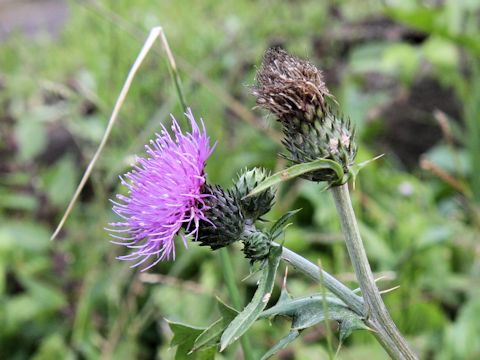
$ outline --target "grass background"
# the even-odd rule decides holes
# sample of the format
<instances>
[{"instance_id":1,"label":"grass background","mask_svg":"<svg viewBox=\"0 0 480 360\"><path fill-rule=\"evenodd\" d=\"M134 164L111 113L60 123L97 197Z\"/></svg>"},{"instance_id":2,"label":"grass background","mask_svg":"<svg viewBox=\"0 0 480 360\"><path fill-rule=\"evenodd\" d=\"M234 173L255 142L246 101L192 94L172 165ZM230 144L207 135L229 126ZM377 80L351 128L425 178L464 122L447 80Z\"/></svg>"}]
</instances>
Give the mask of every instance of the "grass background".
<instances>
[{"instance_id":1,"label":"grass background","mask_svg":"<svg viewBox=\"0 0 480 360\"><path fill-rule=\"evenodd\" d=\"M180 119L182 114L161 48L150 54L135 80L107 146L80 200L57 241L48 240L101 138L114 103L128 71L151 27L162 25L178 63L187 102L205 122L211 137L219 143L207 166L209 181L228 186L240 168L262 166L275 170L287 166L279 157L278 128L273 119L256 109L249 89L265 48L280 44L294 54L310 59L325 71L326 82L345 112L358 127L359 162L383 152L385 156L361 172L352 197L374 272L385 277L378 285L384 290L400 284L400 288L384 297L390 312L422 359L475 359L480 357L480 294L478 288L480 273L479 217L480 183L480 40L479 18L480 4L475 1L391 1L386 5L377 1L212 1L69 1L69 16L60 33L54 38L38 32L34 38L13 33L0 46L0 358L16 359L174 358L174 349L168 349L171 335L165 318L205 327L216 318L215 295L229 302L217 254L192 244L186 252L180 245L176 262L162 263L145 275L114 258L126 250L110 243L103 227L114 218L108 201L119 189L118 175L127 171L131 162L171 113ZM356 288L332 200L318 185L299 180L282 186L270 220L295 207L303 209L287 232L285 245L314 261L319 258L326 269ZM282 359L327 359L324 327L320 325L307 331L278 357ZM350 337L339 352L338 359L384 359L386 355L370 334L360 331ZM288 332L287 321L260 322L250 332L255 350L260 355ZM247 303L255 288L254 280L241 281L248 273L248 262L235 246L231 251L242 296ZM318 288L291 270L287 285L294 296L318 292ZM237 345L217 358L242 358Z\"/></svg>"}]
</instances>

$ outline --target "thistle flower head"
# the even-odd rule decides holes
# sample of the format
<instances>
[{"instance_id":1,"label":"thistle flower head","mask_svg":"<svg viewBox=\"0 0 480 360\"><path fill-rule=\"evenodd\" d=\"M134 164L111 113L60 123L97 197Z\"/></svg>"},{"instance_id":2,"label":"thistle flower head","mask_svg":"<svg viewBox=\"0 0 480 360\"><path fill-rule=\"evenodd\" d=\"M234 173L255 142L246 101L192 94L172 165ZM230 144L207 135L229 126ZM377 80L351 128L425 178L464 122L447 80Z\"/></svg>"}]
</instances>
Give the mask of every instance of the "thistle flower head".
<instances>
[{"instance_id":1,"label":"thistle flower head","mask_svg":"<svg viewBox=\"0 0 480 360\"><path fill-rule=\"evenodd\" d=\"M174 239L182 228L189 230L187 234L180 234L186 246L186 236L198 236L199 225L200 221L208 221L205 214L208 208L205 200L213 195L203 193L202 190L206 180L204 169L206 161L212 152L203 122L199 128L190 109L185 113L191 124L191 133L183 133L172 115L172 136L164 126L161 132L146 146L146 154L142 157L137 157L133 169L121 178L121 182L127 189L127 195L118 194L113 202L113 211L123 219L119 222L110 223L111 236L119 240L115 243L127 246L133 252L118 259L137 261L133 266L137 266L152 257L156 259L148 268L163 260L175 258L175 246Z\"/></svg>"},{"instance_id":2,"label":"thistle flower head","mask_svg":"<svg viewBox=\"0 0 480 360\"><path fill-rule=\"evenodd\" d=\"M335 109L336 104L324 83L321 71L311 63L291 55L279 48L275 48L267 50L256 77L257 83L252 90L257 99L257 104L275 114L281 122L285 136L283 142L289 153L286 158L297 164L323 159L333 160L341 165L345 174L349 174L356 154L356 145L354 141L354 130L349 120L345 120ZM338 175L331 169L321 169L306 174L301 177L316 181L327 181L333 185L339 185L345 178L338 179Z\"/></svg>"}]
</instances>

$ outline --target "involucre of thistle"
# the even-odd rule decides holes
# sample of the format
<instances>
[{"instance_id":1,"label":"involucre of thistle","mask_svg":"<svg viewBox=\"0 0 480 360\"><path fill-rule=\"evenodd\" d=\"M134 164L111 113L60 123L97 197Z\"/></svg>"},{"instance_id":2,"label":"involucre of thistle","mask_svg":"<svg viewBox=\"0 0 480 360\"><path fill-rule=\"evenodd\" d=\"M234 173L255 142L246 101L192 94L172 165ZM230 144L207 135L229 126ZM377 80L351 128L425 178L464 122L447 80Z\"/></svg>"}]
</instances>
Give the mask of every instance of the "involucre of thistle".
<instances>
[{"instance_id":1,"label":"involucre of thistle","mask_svg":"<svg viewBox=\"0 0 480 360\"><path fill-rule=\"evenodd\" d=\"M240 205L237 197L232 191L224 189L217 185L204 185L202 193L211 195L205 199L205 204L208 209L204 211L205 219L202 219L198 225L198 232L195 240L200 242L200 246L209 246L214 250L224 247L236 241L241 240L245 225L245 219L242 213Z\"/></svg>"},{"instance_id":2,"label":"involucre of thistle","mask_svg":"<svg viewBox=\"0 0 480 360\"><path fill-rule=\"evenodd\" d=\"M291 55L279 48L272 48L267 51L256 77L256 84L253 89L253 93L256 97L258 106L267 109L277 116L282 125L282 129L285 136L283 142L289 153L285 157L294 163L299 164L320 159L330 159L340 164L347 175L356 157L356 145L354 141L354 130L350 121L343 118L335 108L335 102L325 85L321 71L311 63ZM315 181L326 181L336 185L341 181L333 170L325 169L307 173L302 177Z\"/></svg>"},{"instance_id":3,"label":"involucre of thistle","mask_svg":"<svg viewBox=\"0 0 480 360\"><path fill-rule=\"evenodd\" d=\"M244 214L246 218L255 221L265 214L269 212L273 205L275 196L275 191L271 188L268 189L254 196L246 197L249 193L269 176L269 174L267 170L263 168L252 168L254 169L244 171L240 174L238 179L235 184L235 189Z\"/></svg>"},{"instance_id":4,"label":"involucre of thistle","mask_svg":"<svg viewBox=\"0 0 480 360\"><path fill-rule=\"evenodd\" d=\"M205 203L214 195L203 192L206 179L204 169L206 161L212 152L203 122L199 128L190 109L186 113L192 129L190 133L183 133L173 116L172 136L164 126L160 134L146 146L146 154L142 157L137 157L133 169L121 178L121 184L127 188L127 195L117 194L118 201L113 201L113 211L121 217L121 221L110 223L110 235L118 240L113 242L125 246L131 250L130 254L118 258L122 260L136 261L135 267L153 257L154 261L147 269L160 261L175 258L175 246L174 239L178 233L186 246L188 236L199 237L199 222L208 221L206 213L210 207ZM188 233L182 233L182 229L189 228Z\"/></svg>"},{"instance_id":5,"label":"involucre of thistle","mask_svg":"<svg viewBox=\"0 0 480 360\"><path fill-rule=\"evenodd\" d=\"M332 160L341 165L345 174L348 174L351 167L354 163L357 149L354 140L355 131L349 119L345 119L328 105L323 116L316 118L312 121L306 122L297 117L283 123L283 130L285 137L282 141L289 154L283 156L293 163L298 164L309 162L319 159L327 159ZM309 180L316 181L325 181L335 184L340 180L332 169L321 169L312 172L306 173L303 177Z\"/></svg>"}]
</instances>

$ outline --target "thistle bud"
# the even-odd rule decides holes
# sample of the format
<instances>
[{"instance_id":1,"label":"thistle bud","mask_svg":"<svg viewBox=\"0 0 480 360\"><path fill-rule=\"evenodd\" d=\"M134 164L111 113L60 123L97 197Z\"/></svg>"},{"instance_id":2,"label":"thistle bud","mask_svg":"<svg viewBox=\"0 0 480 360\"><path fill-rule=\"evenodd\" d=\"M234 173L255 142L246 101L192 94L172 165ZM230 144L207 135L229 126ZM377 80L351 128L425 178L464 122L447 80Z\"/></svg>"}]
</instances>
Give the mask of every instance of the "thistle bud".
<instances>
[{"instance_id":1,"label":"thistle bud","mask_svg":"<svg viewBox=\"0 0 480 360\"><path fill-rule=\"evenodd\" d=\"M267 170L263 168L252 168L254 169L244 171L239 177L234 187L245 217L254 221L261 217L263 215L270 211L274 203L275 191L271 188L268 189L256 195L245 198L250 192L269 176L269 174Z\"/></svg>"},{"instance_id":2,"label":"thistle bud","mask_svg":"<svg viewBox=\"0 0 480 360\"><path fill-rule=\"evenodd\" d=\"M252 262L261 260L265 259L268 255L270 251L271 244L271 240L269 236L261 231L255 230L246 236L243 241L244 245L243 251L246 258L249 258Z\"/></svg>"},{"instance_id":3,"label":"thistle bud","mask_svg":"<svg viewBox=\"0 0 480 360\"><path fill-rule=\"evenodd\" d=\"M216 185L205 185L203 189L202 193L206 195L204 198L205 211L204 209L205 220L201 220L198 229L198 233L195 240L200 242L200 246L210 246L212 251L221 248L241 239L245 224L245 220L236 196L232 191L226 190Z\"/></svg>"},{"instance_id":4,"label":"thistle bud","mask_svg":"<svg viewBox=\"0 0 480 360\"><path fill-rule=\"evenodd\" d=\"M282 125L285 136L283 142L290 154L284 156L295 164L310 162L319 159L330 159L340 164L346 175L353 164L356 153L356 146L354 140L354 130L349 120L345 120L334 108L335 103L332 96L324 83L321 71L308 61L302 60L289 54L280 48L272 48L267 51L256 77L257 83L252 92L257 97L257 104L275 114ZM340 180L334 171L329 169L324 169L308 173L302 176L313 181L326 181L336 185Z\"/></svg>"}]
</instances>

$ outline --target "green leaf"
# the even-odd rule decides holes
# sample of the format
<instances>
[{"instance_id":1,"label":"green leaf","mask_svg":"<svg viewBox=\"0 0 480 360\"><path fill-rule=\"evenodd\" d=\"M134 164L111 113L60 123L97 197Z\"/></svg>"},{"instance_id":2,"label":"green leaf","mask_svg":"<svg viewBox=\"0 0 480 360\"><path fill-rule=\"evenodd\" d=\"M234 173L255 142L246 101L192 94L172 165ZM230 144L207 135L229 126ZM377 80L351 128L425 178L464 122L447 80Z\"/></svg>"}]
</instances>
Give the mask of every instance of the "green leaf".
<instances>
[{"instance_id":1,"label":"green leaf","mask_svg":"<svg viewBox=\"0 0 480 360\"><path fill-rule=\"evenodd\" d=\"M230 322L229 320L233 320L239 313L237 310L224 303L221 299L217 298L217 302L218 308L224 320Z\"/></svg>"},{"instance_id":2,"label":"green leaf","mask_svg":"<svg viewBox=\"0 0 480 360\"><path fill-rule=\"evenodd\" d=\"M353 181L354 184L356 179L356 178L359 172L365 167L371 163L379 159L385 155L383 154L381 154L373 158L362 162L357 164L355 164L351 167L350 171Z\"/></svg>"},{"instance_id":3,"label":"green leaf","mask_svg":"<svg viewBox=\"0 0 480 360\"><path fill-rule=\"evenodd\" d=\"M344 173L341 165L336 162L332 160L326 159L319 159L314 161L306 163L300 164L295 165L291 167L278 172L267 178L249 193L246 197L249 197L257 194L271 187L280 183L299 176L312 171L323 169L330 169L334 171L339 179L343 179Z\"/></svg>"},{"instance_id":4,"label":"green leaf","mask_svg":"<svg viewBox=\"0 0 480 360\"><path fill-rule=\"evenodd\" d=\"M299 336L300 332L300 331L296 330L293 330L288 333L288 335L283 338L276 344L271 348L262 356L261 360L265 360L276 354L279 351L284 349Z\"/></svg>"},{"instance_id":5,"label":"green leaf","mask_svg":"<svg viewBox=\"0 0 480 360\"><path fill-rule=\"evenodd\" d=\"M43 173L42 179L44 191L47 193L49 200L53 205L61 207L70 200L72 192L74 193L77 182L77 165L73 159L69 156L67 156Z\"/></svg>"},{"instance_id":6,"label":"green leaf","mask_svg":"<svg viewBox=\"0 0 480 360\"><path fill-rule=\"evenodd\" d=\"M19 148L19 159L22 161L27 161L31 160L43 150L46 144L46 136L45 125L38 120L34 115L30 116L25 116L25 118L18 122L15 131L15 135Z\"/></svg>"},{"instance_id":7,"label":"green leaf","mask_svg":"<svg viewBox=\"0 0 480 360\"><path fill-rule=\"evenodd\" d=\"M7 223L3 224L0 228L0 255L8 254L10 252L17 253L21 251L38 254L43 251L47 250L50 244L49 239L49 230L38 223L11 220Z\"/></svg>"},{"instance_id":8,"label":"green leaf","mask_svg":"<svg viewBox=\"0 0 480 360\"><path fill-rule=\"evenodd\" d=\"M41 341L39 348L35 354L32 358L32 360L39 360L60 359L71 360L75 359L73 352L65 343L64 338L58 333L54 333L47 336Z\"/></svg>"},{"instance_id":9,"label":"green leaf","mask_svg":"<svg viewBox=\"0 0 480 360\"><path fill-rule=\"evenodd\" d=\"M230 307L224 303L219 299L217 299L220 312L222 317L217 320L201 333L195 340L193 347L190 351L190 353L210 347L215 346L219 343L221 336L223 332L233 319L238 315L238 311Z\"/></svg>"},{"instance_id":10,"label":"green leaf","mask_svg":"<svg viewBox=\"0 0 480 360\"><path fill-rule=\"evenodd\" d=\"M270 297L274 284L276 272L278 268L282 251L282 247L275 247L271 249L268 259L268 262L261 273L258 287L251 301L240 314L239 313L230 324L222 335L221 340L221 346L220 351L222 351L245 333L256 320L264 309Z\"/></svg>"},{"instance_id":11,"label":"green leaf","mask_svg":"<svg viewBox=\"0 0 480 360\"><path fill-rule=\"evenodd\" d=\"M341 343L355 330L371 330L357 315L352 313L348 314L349 313L344 313L340 323L339 338Z\"/></svg>"},{"instance_id":12,"label":"green leaf","mask_svg":"<svg viewBox=\"0 0 480 360\"><path fill-rule=\"evenodd\" d=\"M269 231L273 240L275 240L282 232L284 228L284 226L288 220L301 210L302 209L297 209L288 212L278 219Z\"/></svg>"},{"instance_id":13,"label":"green leaf","mask_svg":"<svg viewBox=\"0 0 480 360\"><path fill-rule=\"evenodd\" d=\"M276 315L293 317L296 315L299 308L311 306L309 305L314 304L318 304L322 305L323 297L322 295L311 295L306 297L294 298L287 298L285 297L275 305L268 309L262 312L261 317L277 316ZM341 305L345 306L343 302L339 299L331 295L327 295L327 303L330 304Z\"/></svg>"},{"instance_id":14,"label":"green leaf","mask_svg":"<svg viewBox=\"0 0 480 360\"><path fill-rule=\"evenodd\" d=\"M168 321L169 325L174 335L171 341L171 346L178 346L176 352L175 356L175 360L214 360L214 358L216 351L214 348L209 348L204 351L200 351L193 354L189 354L190 350L193 346L196 338L202 333L204 332L205 328L200 328L180 323L172 322Z\"/></svg>"},{"instance_id":15,"label":"green leaf","mask_svg":"<svg viewBox=\"0 0 480 360\"><path fill-rule=\"evenodd\" d=\"M211 347L216 345L222 333L225 328L223 318L219 318L206 329L195 339L194 344L192 348L189 352L190 353L206 348Z\"/></svg>"},{"instance_id":16,"label":"green leaf","mask_svg":"<svg viewBox=\"0 0 480 360\"><path fill-rule=\"evenodd\" d=\"M190 341L190 340L194 341L205 329L203 328L195 327L185 324L176 322L172 322L168 320L167 321L173 334L173 337L170 344L171 346L175 346L183 344Z\"/></svg>"},{"instance_id":17,"label":"green leaf","mask_svg":"<svg viewBox=\"0 0 480 360\"><path fill-rule=\"evenodd\" d=\"M327 295L325 298L321 295L314 295L293 299L289 294L284 286L279 299L275 305L269 309L261 313L260 317L285 316L292 318L292 325L290 333L283 338L262 357L262 360L270 357L287 346L297 338L302 330L317 324L326 319L325 312L325 302L327 303L328 313L328 320L337 320L340 324L340 341L343 342L354 330L363 329L369 329L363 322L361 318L348 308L343 302L333 295Z\"/></svg>"},{"instance_id":18,"label":"green leaf","mask_svg":"<svg viewBox=\"0 0 480 360\"><path fill-rule=\"evenodd\" d=\"M278 300L276 304L277 305L279 305L290 300L292 300L292 296L289 293L286 287L287 286L283 286Z\"/></svg>"},{"instance_id":19,"label":"green leaf","mask_svg":"<svg viewBox=\"0 0 480 360\"><path fill-rule=\"evenodd\" d=\"M298 330L305 329L325 320L324 301L322 295L314 295L310 296L293 299L284 299L276 305L263 312L259 317L282 316L286 316L292 318L292 330ZM328 319L340 322L341 324L346 321L344 336L348 336L352 331L358 328L368 329L363 323L362 319L351 310L339 299L332 295L328 295L325 300L328 306ZM359 322L363 324L360 328ZM359 321L354 321L354 319Z\"/></svg>"}]
</instances>

